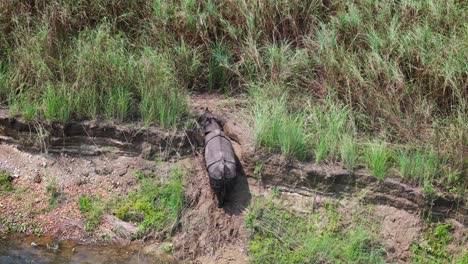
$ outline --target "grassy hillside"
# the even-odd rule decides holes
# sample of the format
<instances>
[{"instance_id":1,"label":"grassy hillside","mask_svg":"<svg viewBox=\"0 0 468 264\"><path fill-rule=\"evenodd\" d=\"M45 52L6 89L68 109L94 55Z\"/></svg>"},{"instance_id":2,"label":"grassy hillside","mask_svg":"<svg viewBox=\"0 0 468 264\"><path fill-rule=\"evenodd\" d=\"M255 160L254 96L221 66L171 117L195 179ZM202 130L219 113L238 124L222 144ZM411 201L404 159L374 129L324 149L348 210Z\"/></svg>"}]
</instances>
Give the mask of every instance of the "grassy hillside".
<instances>
[{"instance_id":1,"label":"grassy hillside","mask_svg":"<svg viewBox=\"0 0 468 264\"><path fill-rule=\"evenodd\" d=\"M75 117L101 118L120 121L141 120L147 125L174 126L181 123L187 112L186 96L195 92L219 92L232 97L244 92L250 95L257 143L266 149L302 160L313 160L317 162L340 161L350 170L361 164L367 166L381 180L391 173L400 175L410 182L423 185L429 195L434 194L436 186L462 195L466 189L467 109L467 8L463 1L337 1L268 0L197 1L193 0L167 1L114 1L106 0L84 1L61 0L14 1L0 0L0 99L13 113L21 114L24 118L63 122Z\"/></svg>"}]
</instances>

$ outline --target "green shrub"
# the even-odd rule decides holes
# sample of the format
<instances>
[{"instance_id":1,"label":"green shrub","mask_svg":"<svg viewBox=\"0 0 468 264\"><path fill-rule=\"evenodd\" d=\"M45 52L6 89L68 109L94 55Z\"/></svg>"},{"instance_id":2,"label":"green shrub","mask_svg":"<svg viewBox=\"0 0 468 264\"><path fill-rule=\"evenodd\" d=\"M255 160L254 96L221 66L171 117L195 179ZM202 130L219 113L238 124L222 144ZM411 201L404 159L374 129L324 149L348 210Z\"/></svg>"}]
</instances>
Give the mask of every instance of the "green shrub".
<instances>
[{"instance_id":1,"label":"green shrub","mask_svg":"<svg viewBox=\"0 0 468 264\"><path fill-rule=\"evenodd\" d=\"M12 182L13 178L8 172L1 170L0 171L0 191L4 191L8 192L13 190L13 187Z\"/></svg>"},{"instance_id":2,"label":"green shrub","mask_svg":"<svg viewBox=\"0 0 468 264\"><path fill-rule=\"evenodd\" d=\"M128 196L118 201L116 207L115 212L118 218L127 221L133 221L139 223L138 227L141 235L146 233L153 229L157 231L169 231L170 225L174 223L178 218L183 205L184 195L182 181L182 175L179 169L173 169L170 173L170 177L166 182L153 178L142 178L140 181L140 188L131 192Z\"/></svg>"},{"instance_id":3,"label":"green shrub","mask_svg":"<svg viewBox=\"0 0 468 264\"><path fill-rule=\"evenodd\" d=\"M449 253L448 248L449 243L453 240L451 233L450 235L451 224L447 223L448 224L438 224L435 228L427 230L424 235L424 243L418 244L414 244L412 248L414 254L413 259L413 263L452 263L455 259L453 254Z\"/></svg>"},{"instance_id":4,"label":"green shrub","mask_svg":"<svg viewBox=\"0 0 468 264\"><path fill-rule=\"evenodd\" d=\"M53 209L62 201L63 197L62 192L58 183L57 184L57 179L52 177L53 178L48 178L48 182L46 186L46 190L49 194L49 209Z\"/></svg>"}]
</instances>

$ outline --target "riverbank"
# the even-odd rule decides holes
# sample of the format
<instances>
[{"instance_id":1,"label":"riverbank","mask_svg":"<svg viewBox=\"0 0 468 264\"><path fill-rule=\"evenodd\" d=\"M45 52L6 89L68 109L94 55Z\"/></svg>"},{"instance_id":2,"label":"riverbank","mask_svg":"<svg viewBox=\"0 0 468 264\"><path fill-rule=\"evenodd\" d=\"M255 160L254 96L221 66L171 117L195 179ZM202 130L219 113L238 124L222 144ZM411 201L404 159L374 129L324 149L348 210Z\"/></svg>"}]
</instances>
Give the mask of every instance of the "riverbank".
<instances>
[{"instance_id":1,"label":"riverbank","mask_svg":"<svg viewBox=\"0 0 468 264\"><path fill-rule=\"evenodd\" d=\"M408 262L418 257L435 254L463 256L466 245L466 202L448 194L429 199L419 187L406 184L397 177L390 177L382 181L378 180L363 168L350 173L339 164L317 164L286 159L278 154L270 154L256 148L248 120L242 114L242 102L206 96L197 98L191 106L195 117L200 107L207 105L225 120L225 131L231 137L245 174L237 184L229 203L222 209L217 208L208 181L200 154L201 150L196 130L174 131L139 128L134 124L121 125L102 122L81 121L71 125L47 126L37 129L38 124L7 116L3 116L0 152L0 169L11 175L12 191L1 191L1 232L17 232L33 235L50 236L59 241L71 240L83 245L128 245L136 241L151 252L159 252L163 247L178 260L199 263L232 263L261 262L273 257L276 251L301 257L301 242L292 240L296 231L305 234L311 231L279 230L264 234L258 226L266 227L276 218L280 221L289 214L299 219L307 230L316 230L322 235L331 233L338 244L342 233L344 241L355 239L349 236L359 230L370 236L371 240L359 240L360 245L371 245L380 260L395 262ZM164 218L170 220L164 228L152 227L141 233L142 223L147 215L130 204L131 218L119 216L118 198L129 201L126 197L139 197L143 182L147 178L162 184L167 183L174 168L181 172L183 186L183 204L175 218ZM437 252L426 252L435 228L444 225L449 238ZM92 209L83 210L83 197L88 197ZM88 230L90 218L97 220L95 228ZM331 254L324 260L331 261L344 257ZM98 216L92 214L94 204L99 204ZM265 210L277 212L271 216L260 213ZM265 244L261 241L272 241L275 246ZM324 219L317 223L309 219Z\"/></svg>"}]
</instances>

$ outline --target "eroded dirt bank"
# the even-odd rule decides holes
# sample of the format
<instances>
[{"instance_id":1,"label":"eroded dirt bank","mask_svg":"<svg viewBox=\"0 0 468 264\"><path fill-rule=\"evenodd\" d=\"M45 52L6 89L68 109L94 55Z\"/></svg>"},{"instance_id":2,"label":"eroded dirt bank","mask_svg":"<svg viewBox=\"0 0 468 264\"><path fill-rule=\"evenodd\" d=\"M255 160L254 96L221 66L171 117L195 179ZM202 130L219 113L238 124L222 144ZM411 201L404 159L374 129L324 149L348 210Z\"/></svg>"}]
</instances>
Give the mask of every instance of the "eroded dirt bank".
<instances>
[{"instance_id":1,"label":"eroded dirt bank","mask_svg":"<svg viewBox=\"0 0 468 264\"><path fill-rule=\"evenodd\" d=\"M338 165L322 165L292 162L275 155L267 155L255 149L248 121L241 111L245 103L240 100L235 102L204 96L193 99L194 116L201 111L201 107L207 105L224 119L226 132L231 138L244 170L228 204L223 209L217 208L210 189L200 153L201 149L200 139L196 131L164 131L153 128L148 129L138 128L135 124L123 126L89 121L71 123L65 126L30 123L9 117L5 109L0 112L0 170L5 170L13 176L14 192L1 195L0 208L3 229L7 226L17 226L16 231L32 234L38 231L54 237L58 240L70 239L84 244L103 243L129 244L137 224L122 221L110 214L103 215L99 228L91 233L84 229L84 219L80 212L77 200L82 195L91 195L107 199L117 196L125 196L139 184L134 176L136 172L166 175L169 168L175 165L185 168L187 172L185 189L186 205L171 238L165 239L173 245L173 254L177 260L201 263L247 263L248 232L244 229L244 218L253 197L264 196L278 201L299 212L305 213L317 211L329 200L338 202L343 215L351 217L351 213L371 206L373 213L369 216L381 224L380 235L389 261L409 262L411 254L411 245L420 239L425 225L422 216L429 214L451 222L457 237L455 252L466 245L466 203L447 196L432 200L426 199L420 189L390 178L380 183L363 169L351 174ZM56 180L62 195L60 203L54 208L50 208L47 186L52 179ZM159 252L162 241L160 237L149 237L139 242L146 253Z\"/></svg>"}]
</instances>

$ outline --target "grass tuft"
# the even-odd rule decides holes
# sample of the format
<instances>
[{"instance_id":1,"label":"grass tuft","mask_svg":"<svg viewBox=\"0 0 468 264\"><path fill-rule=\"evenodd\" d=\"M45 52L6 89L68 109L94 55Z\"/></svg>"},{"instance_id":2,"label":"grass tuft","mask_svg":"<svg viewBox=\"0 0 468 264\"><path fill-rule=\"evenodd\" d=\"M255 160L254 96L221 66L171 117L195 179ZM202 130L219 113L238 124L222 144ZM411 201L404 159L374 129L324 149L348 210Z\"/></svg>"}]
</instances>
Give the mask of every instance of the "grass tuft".
<instances>
[{"instance_id":1,"label":"grass tuft","mask_svg":"<svg viewBox=\"0 0 468 264\"><path fill-rule=\"evenodd\" d=\"M341 160L344 164L347 169L351 171L356 167L358 159L358 151L357 144L355 140L352 136L346 134L342 137L342 141L340 147L340 154Z\"/></svg>"},{"instance_id":2,"label":"grass tuft","mask_svg":"<svg viewBox=\"0 0 468 264\"><path fill-rule=\"evenodd\" d=\"M272 87L261 87L253 88L254 98L254 106L255 132L257 144L270 150L280 150L283 155L290 157L294 157L300 160L304 160L308 155L308 151L307 136L305 126L306 114L292 114L288 112L286 102L288 95L284 93L277 97L272 96L272 94L281 91L282 87L275 86L271 83Z\"/></svg>"},{"instance_id":3,"label":"grass tuft","mask_svg":"<svg viewBox=\"0 0 468 264\"><path fill-rule=\"evenodd\" d=\"M49 84L46 89L43 100L44 116L48 121L59 121L63 123L69 120L73 111L73 103L71 99L72 97L67 91L65 87L57 87Z\"/></svg>"},{"instance_id":4,"label":"grass tuft","mask_svg":"<svg viewBox=\"0 0 468 264\"><path fill-rule=\"evenodd\" d=\"M365 151L365 159L368 167L372 172L374 176L380 180L384 180L386 177L390 168L390 163L391 155L390 151L387 147L387 144L384 142L375 142L369 144Z\"/></svg>"},{"instance_id":5,"label":"grass tuft","mask_svg":"<svg viewBox=\"0 0 468 264\"><path fill-rule=\"evenodd\" d=\"M336 160L340 154L340 147L344 138L348 136L352 131L350 127L349 109L334 103L329 99L327 99L324 105L315 105L311 107L310 112L312 141L314 147L315 161L318 163L327 159Z\"/></svg>"}]
</instances>

